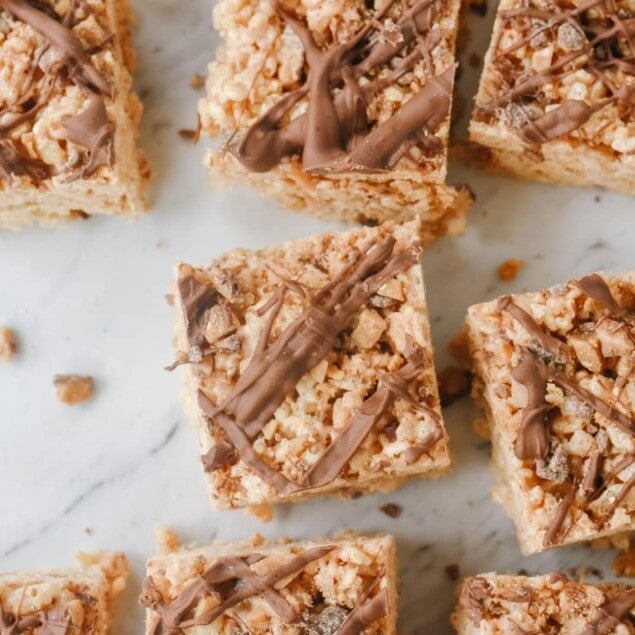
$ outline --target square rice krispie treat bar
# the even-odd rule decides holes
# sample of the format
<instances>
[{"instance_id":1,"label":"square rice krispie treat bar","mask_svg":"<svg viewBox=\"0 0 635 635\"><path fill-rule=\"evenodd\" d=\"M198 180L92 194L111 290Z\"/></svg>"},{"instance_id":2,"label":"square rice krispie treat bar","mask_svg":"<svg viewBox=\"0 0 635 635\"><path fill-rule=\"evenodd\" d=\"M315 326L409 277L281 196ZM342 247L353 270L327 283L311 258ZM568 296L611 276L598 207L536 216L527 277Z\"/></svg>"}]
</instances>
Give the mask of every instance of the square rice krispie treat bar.
<instances>
[{"instance_id":1,"label":"square rice krispie treat bar","mask_svg":"<svg viewBox=\"0 0 635 635\"><path fill-rule=\"evenodd\" d=\"M116 595L124 589L129 572L129 565L124 555L117 553L79 554L78 558L81 567L75 569L20 573L0 573L0 633L10 635L104 635L110 632L111 612Z\"/></svg>"},{"instance_id":2,"label":"square rice krispie treat bar","mask_svg":"<svg viewBox=\"0 0 635 635\"><path fill-rule=\"evenodd\" d=\"M395 635L397 595L395 544L390 536L364 537L346 534L330 540L264 543L262 539L240 544L216 543L204 548L180 550L153 558L149 562L140 603L147 608L146 634L175 633L241 633L294 635Z\"/></svg>"},{"instance_id":3,"label":"square rice krispie treat bar","mask_svg":"<svg viewBox=\"0 0 635 635\"><path fill-rule=\"evenodd\" d=\"M224 41L208 71L207 97L201 101L199 111L203 130L222 141L222 147L208 155L213 184L248 182L286 207L330 219L371 223L389 220L400 221L421 215L423 236L427 241L442 233L462 231L470 198L466 190L459 192L445 185L448 134L455 68L454 53L460 0L326 0L220 0L215 6L214 21Z\"/></svg>"},{"instance_id":4,"label":"square rice krispie treat bar","mask_svg":"<svg viewBox=\"0 0 635 635\"><path fill-rule=\"evenodd\" d=\"M458 606L451 620L459 635L519 635L539 633L545 635L627 635L635 633L635 587L614 583L594 585L573 582L561 573L532 577L488 573L464 580L460 587Z\"/></svg>"},{"instance_id":5,"label":"square rice krispie treat bar","mask_svg":"<svg viewBox=\"0 0 635 635\"><path fill-rule=\"evenodd\" d=\"M467 330L472 361L474 395L485 409L493 446L493 465L500 482L495 494L515 522L523 553L527 554L558 545L587 540L635 528L635 421L635 272L617 276L593 274L554 288L516 296L508 296L469 308Z\"/></svg>"},{"instance_id":6,"label":"square rice krispie treat bar","mask_svg":"<svg viewBox=\"0 0 635 635\"><path fill-rule=\"evenodd\" d=\"M0 227L16 228L34 222L49 225L98 213L132 216L145 211L143 194L150 172L136 144L142 107L131 87L130 69L134 63L129 30L130 11L126 0L42 0L1 0L0 5L0 176Z\"/></svg>"},{"instance_id":7,"label":"square rice krispie treat bar","mask_svg":"<svg viewBox=\"0 0 635 635\"><path fill-rule=\"evenodd\" d=\"M255 252L240 248L219 257L204 269L182 264L177 267L177 363L185 363L187 406L199 437L203 464L215 509L227 509L296 500L323 493L348 493L392 490L410 475L437 475L450 465L447 440L440 412L421 269L417 222L400 225L389 223L346 233L318 235Z\"/></svg>"},{"instance_id":8,"label":"square rice krispie treat bar","mask_svg":"<svg viewBox=\"0 0 635 635\"><path fill-rule=\"evenodd\" d=\"M484 155L487 166L519 177L555 183L598 185L635 195L635 8L630 0L501 0L490 47L486 58L470 129L471 140L488 150Z\"/></svg>"}]
</instances>

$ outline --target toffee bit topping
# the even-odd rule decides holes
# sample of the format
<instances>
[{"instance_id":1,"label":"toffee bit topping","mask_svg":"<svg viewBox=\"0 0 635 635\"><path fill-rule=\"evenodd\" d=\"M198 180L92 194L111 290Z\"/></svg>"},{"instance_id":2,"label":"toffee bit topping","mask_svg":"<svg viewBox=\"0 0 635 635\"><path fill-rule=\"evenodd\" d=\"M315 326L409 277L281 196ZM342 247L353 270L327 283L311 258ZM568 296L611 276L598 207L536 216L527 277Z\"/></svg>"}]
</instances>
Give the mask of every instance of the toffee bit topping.
<instances>
[{"instance_id":1,"label":"toffee bit topping","mask_svg":"<svg viewBox=\"0 0 635 635\"><path fill-rule=\"evenodd\" d=\"M435 77L428 76L428 82L388 120L374 127L367 117L368 106L380 91L401 79L423 59L428 59L441 40L440 32L432 26L436 0L414 1L397 22L387 21L384 27L382 22L396 0L390 0L346 43L333 45L324 52L320 49L306 25L276 2L272 2L280 18L295 32L305 51L305 82L301 87L286 95L250 127L240 142L230 149L250 171L267 172L290 156L300 155L305 170L322 172L348 170L390 170L416 146L438 155L443 146L433 134L449 113L455 68L450 67ZM308 96L307 112L283 123L296 104ZM367 75L387 65L390 69L386 76L370 79ZM334 88L342 83L344 87L335 94Z\"/></svg>"},{"instance_id":2,"label":"toffee bit topping","mask_svg":"<svg viewBox=\"0 0 635 635\"><path fill-rule=\"evenodd\" d=\"M558 445L550 458L548 462L542 459L536 460L536 473L539 477L553 482L557 484L562 484L567 481L569 474L569 470L567 456L561 445Z\"/></svg>"},{"instance_id":3,"label":"toffee bit topping","mask_svg":"<svg viewBox=\"0 0 635 635\"><path fill-rule=\"evenodd\" d=\"M269 342L271 331L290 285L281 285L259 312L267 317L255 352L247 367L224 402L217 407L201 390L199 394L199 404L205 416L216 425L225 437L222 442L235 448L241 459L265 481L283 493L324 486L335 479L379 420L398 399L402 399L427 416L436 428L422 442L422 452L428 451L442 435L440 418L434 410L416 400L409 392L409 384L424 370L423 353L410 337L406 336L405 364L398 370L382 375L376 390L363 403L344 430L309 469L300 483L294 483L268 465L254 450L252 444L288 394L294 390L299 380L322 360L334 346L338 336L346 327L353 315L386 283L415 264L419 258L418 250L394 254L396 240L388 237L359 257L352 267L315 294L302 314L285 329L274 342ZM214 302L210 289L190 276L179 281L190 338L199 339L210 302ZM229 454L228 448L224 447L206 456L204 463L208 471L218 469Z\"/></svg>"},{"instance_id":4,"label":"toffee bit topping","mask_svg":"<svg viewBox=\"0 0 635 635\"><path fill-rule=\"evenodd\" d=\"M334 545L310 549L293 557L266 575L261 576L252 571L251 566L265 557L260 555L222 557L215 561L199 578L192 582L175 598L169 601L165 600L151 576L144 581L140 604L158 614L152 632L157 635L175 634L186 628L210 625L229 610L244 601L256 597L262 597L287 625L297 622L299 617L295 610L276 589L276 585L282 580L300 572L310 563L323 557L335 549ZM201 613L194 611L200 601L211 596L220 598L220 605Z\"/></svg>"}]
</instances>

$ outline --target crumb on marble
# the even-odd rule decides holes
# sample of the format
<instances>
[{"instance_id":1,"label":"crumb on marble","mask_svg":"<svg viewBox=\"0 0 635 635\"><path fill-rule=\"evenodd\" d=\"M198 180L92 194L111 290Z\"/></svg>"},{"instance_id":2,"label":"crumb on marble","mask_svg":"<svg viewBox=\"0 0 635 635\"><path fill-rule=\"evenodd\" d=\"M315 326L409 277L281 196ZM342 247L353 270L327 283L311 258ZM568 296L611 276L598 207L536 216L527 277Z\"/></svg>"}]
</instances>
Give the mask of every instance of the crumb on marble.
<instances>
[{"instance_id":1,"label":"crumb on marble","mask_svg":"<svg viewBox=\"0 0 635 635\"><path fill-rule=\"evenodd\" d=\"M487 13L488 8L487 4L487 0L467 0L467 4L470 11L482 17L484 17Z\"/></svg>"},{"instance_id":2,"label":"crumb on marble","mask_svg":"<svg viewBox=\"0 0 635 635\"><path fill-rule=\"evenodd\" d=\"M272 520L273 516L274 510L273 506L268 504L262 504L249 507L245 510L247 514L255 517L261 522L266 523Z\"/></svg>"},{"instance_id":3,"label":"crumb on marble","mask_svg":"<svg viewBox=\"0 0 635 635\"><path fill-rule=\"evenodd\" d=\"M0 327L0 362L9 363L13 358L17 350L17 344L14 331L6 327Z\"/></svg>"},{"instance_id":4,"label":"crumb on marble","mask_svg":"<svg viewBox=\"0 0 635 635\"><path fill-rule=\"evenodd\" d=\"M444 569L447 576L451 581L457 581L460 576L460 569L459 565L454 563L454 564L445 565Z\"/></svg>"},{"instance_id":5,"label":"crumb on marble","mask_svg":"<svg viewBox=\"0 0 635 635\"><path fill-rule=\"evenodd\" d=\"M629 549L618 554L613 561L612 568L615 574L622 577L635 577L635 545L632 545Z\"/></svg>"},{"instance_id":6,"label":"crumb on marble","mask_svg":"<svg viewBox=\"0 0 635 635\"><path fill-rule=\"evenodd\" d=\"M190 84L191 88L197 90L202 88L205 84L205 79L203 75L196 73L190 79Z\"/></svg>"},{"instance_id":7,"label":"crumb on marble","mask_svg":"<svg viewBox=\"0 0 635 635\"><path fill-rule=\"evenodd\" d=\"M257 532L252 535L252 536L250 540L251 545L254 547L259 547L263 545L266 541L263 535Z\"/></svg>"},{"instance_id":8,"label":"crumb on marble","mask_svg":"<svg viewBox=\"0 0 635 635\"><path fill-rule=\"evenodd\" d=\"M165 299L168 305L172 307L176 306L175 305L175 300L174 293L167 293L169 294L165 294Z\"/></svg>"},{"instance_id":9,"label":"crumb on marble","mask_svg":"<svg viewBox=\"0 0 635 635\"><path fill-rule=\"evenodd\" d=\"M380 511L389 517L395 519L400 517L403 510L401 506L397 504L393 503L388 503L380 507Z\"/></svg>"},{"instance_id":10,"label":"crumb on marble","mask_svg":"<svg viewBox=\"0 0 635 635\"><path fill-rule=\"evenodd\" d=\"M471 67L476 69L480 67L482 61L481 57L478 53L474 52L472 52L469 56L469 60L468 60Z\"/></svg>"},{"instance_id":11,"label":"crumb on marble","mask_svg":"<svg viewBox=\"0 0 635 635\"><path fill-rule=\"evenodd\" d=\"M522 260L513 258L507 260L499 265L497 272L498 276L501 281L508 282L513 281L517 276L520 270L525 266L525 262Z\"/></svg>"},{"instance_id":12,"label":"crumb on marble","mask_svg":"<svg viewBox=\"0 0 635 635\"><path fill-rule=\"evenodd\" d=\"M472 425L474 431L476 435L485 440L490 440L491 436L490 428L486 419L482 418L478 418L473 420Z\"/></svg>"},{"instance_id":13,"label":"crumb on marble","mask_svg":"<svg viewBox=\"0 0 635 635\"><path fill-rule=\"evenodd\" d=\"M91 376L58 374L54 376L53 382L56 389L56 394L58 401L70 405L75 405L86 401L91 398L94 390L94 380Z\"/></svg>"},{"instance_id":14,"label":"crumb on marble","mask_svg":"<svg viewBox=\"0 0 635 635\"><path fill-rule=\"evenodd\" d=\"M197 140L198 135L196 130L192 129L181 129L177 132L182 138L193 143Z\"/></svg>"},{"instance_id":15,"label":"crumb on marble","mask_svg":"<svg viewBox=\"0 0 635 635\"><path fill-rule=\"evenodd\" d=\"M439 375L439 391L441 399L441 404L444 408L448 406L458 399L469 394L471 383L471 378L469 373L463 369L456 366L448 366Z\"/></svg>"},{"instance_id":16,"label":"crumb on marble","mask_svg":"<svg viewBox=\"0 0 635 635\"><path fill-rule=\"evenodd\" d=\"M155 528L155 541L158 552L162 555L166 555L177 551L180 546L180 541L176 532L165 525L160 524Z\"/></svg>"}]
</instances>

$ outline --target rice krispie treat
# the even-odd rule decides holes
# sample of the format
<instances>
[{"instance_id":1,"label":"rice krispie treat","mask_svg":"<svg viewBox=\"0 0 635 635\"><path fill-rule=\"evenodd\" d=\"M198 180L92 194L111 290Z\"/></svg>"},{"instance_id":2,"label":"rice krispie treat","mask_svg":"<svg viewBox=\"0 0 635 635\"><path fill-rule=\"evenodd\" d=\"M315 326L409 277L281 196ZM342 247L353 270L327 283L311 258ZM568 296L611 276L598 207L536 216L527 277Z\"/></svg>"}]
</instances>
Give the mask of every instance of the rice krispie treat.
<instances>
[{"instance_id":1,"label":"rice krispie treat","mask_svg":"<svg viewBox=\"0 0 635 635\"><path fill-rule=\"evenodd\" d=\"M491 44L484 63L484 68L470 129L471 140L489 150L486 154L488 166L524 178L556 183L602 186L635 195L635 10L631 0L501 0Z\"/></svg>"},{"instance_id":2,"label":"rice krispie treat","mask_svg":"<svg viewBox=\"0 0 635 635\"><path fill-rule=\"evenodd\" d=\"M561 573L532 577L489 573L465 579L460 587L457 609L451 620L459 635L496 635L500 634L521 635L538 633L545 635L626 635L635 633L635 587L614 583L594 585L573 582Z\"/></svg>"},{"instance_id":3,"label":"rice krispie treat","mask_svg":"<svg viewBox=\"0 0 635 635\"><path fill-rule=\"evenodd\" d=\"M232 184L246 181L289 208L332 219L376 224L386 220L402 221L419 213L423 221L422 234L427 241L442 233L462 231L470 198L466 190L459 192L445 185L448 134L455 67L454 54L459 0L330 0L322 3L311 0L220 0L215 6L214 21L224 41L209 69L206 98L201 101L199 110L203 130L220 139L223 145L208 156L213 184Z\"/></svg>"},{"instance_id":4,"label":"rice krispie treat","mask_svg":"<svg viewBox=\"0 0 635 635\"><path fill-rule=\"evenodd\" d=\"M215 509L226 509L289 501L324 493L348 493L392 490L410 475L437 475L450 465L447 440L440 411L421 270L417 221L402 225L389 223L346 233L318 235L255 252L239 249L221 256L204 269L182 264L177 267L177 364L185 362L187 406L199 437L203 464Z\"/></svg>"},{"instance_id":5,"label":"rice krispie treat","mask_svg":"<svg viewBox=\"0 0 635 635\"><path fill-rule=\"evenodd\" d=\"M93 214L137 215L145 210L143 194L149 175L145 161L136 146L141 105L131 86L130 68L135 62L129 34L130 11L126 0L0 0L0 190L0 227L16 228L34 222L48 225Z\"/></svg>"},{"instance_id":6,"label":"rice krispie treat","mask_svg":"<svg viewBox=\"0 0 635 635\"><path fill-rule=\"evenodd\" d=\"M241 633L293 635L393 635L396 631L396 609L397 601L395 544L391 536L359 537L349 534L328 541L263 543L263 540L239 544L216 543L204 548L180 550L149 560L140 603L147 608L146 635L176 633L204 635L215 633Z\"/></svg>"},{"instance_id":7,"label":"rice krispie treat","mask_svg":"<svg viewBox=\"0 0 635 635\"><path fill-rule=\"evenodd\" d=\"M20 573L0 573L0 634L7 635L103 635L110 632L110 615L115 598L124 588L129 572L129 565L124 555L116 553L79 554L80 567L75 569Z\"/></svg>"},{"instance_id":8,"label":"rice krispie treat","mask_svg":"<svg viewBox=\"0 0 635 635\"><path fill-rule=\"evenodd\" d=\"M590 275L550 289L508 297L470 307L467 319L467 331L472 359L473 393L486 410L493 447L493 466L500 480L496 495L516 524L523 553L536 552L557 545L592 539L635 528L635 429L633 414L635 406L635 272L617 276Z\"/></svg>"}]
</instances>

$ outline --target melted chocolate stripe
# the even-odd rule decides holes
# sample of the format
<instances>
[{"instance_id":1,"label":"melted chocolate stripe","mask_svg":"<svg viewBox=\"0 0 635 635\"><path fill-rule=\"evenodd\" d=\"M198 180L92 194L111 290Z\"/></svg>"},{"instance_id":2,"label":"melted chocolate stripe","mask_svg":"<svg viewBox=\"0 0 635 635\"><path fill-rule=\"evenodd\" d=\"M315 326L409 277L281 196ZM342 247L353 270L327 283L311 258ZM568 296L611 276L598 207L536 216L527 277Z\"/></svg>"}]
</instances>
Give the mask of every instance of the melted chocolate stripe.
<instances>
[{"instance_id":1,"label":"melted chocolate stripe","mask_svg":"<svg viewBox=\"0 0 635 635\"><path fill-rule=\"evenodd\" d=\"M515 444L514 449L516 455L520 460L535 459L544 459L549 453L549 433L546 423L546 416L552 407L546 401L546 393L548 377L547 367L543 360L534 355L527 348L520 348L520 361L510 372L511 377L526 388L528 395L527 403L521 413L521 424Z\"/></svg>"},{"instance_id":2,"label":"melted chocolate stripe","mask_svg":"<svg viewBox=\"0 0 635 635\"><path fill-rule=\"evenodd\" d=\"M635 589L631 589L623 592L615 598L603 605L600 609L600 615L587 626L582 635L608 635L615 627L621 623L626 614L632 610L635 605Z\"/></svg>"},{"instance_id":3,"label":"melted chocolate stripe","mask_svg":"<svg viewBox=\"0 0 635 635\"><path fill-rule=\"evenodd\" d=\"M323 486L333 481L352 457L379 419L395 402L400 397L412 402L415 401L408 392L408 385L423 369L421 351L411 339L408 346L411 350L406 354L408 361L401 369L381 378L379 387L371 397L367 398L360 408L352 417L347 427L332 443L306 474L302 482L303 489ZM425 411L428 416L432 417L438 429L440 424L438 415L426 406ZM418 408L423 408L421 404L414 402Z\"/></svg>"},{"instance_id":4,"label":"melted chocolate stripe","mask_svg":"<svg viewBox=\"0 0 635 635\"><path fill-rule=\"evenodd\" d=\"M223 412L217 413L213 404L203 392L199 390L198 403L202 410L209 418L214 420L221 428L246 465L252 469L258 476L282 493L288 494L298 490L298 486L283 475L269 466L258 454L253 448L249 439L242 428L229 416Z\"/></svg>"},{"instance_id":5,"label":"melted chocolate stripe","mask_svg":"<svg viewBox=\"0 0 635 635\"><path fill-rule=\"evenodd\" d=\"M70 617L65 616L65 611L59 607L39 611L31 615L21 616L5 611L1 601L0 602L0 635L17 635L37 628L39 635L67 635L70 628Z\"/></svg>"},{"instance_id":6,"label":"melted chocolate stripe","mask_svg":"<svg viewBox=\"0 0 635 635\"><path fill-rule=\"evenodd\" d=\"M626 309L620 306L614 297L607 283L597 274L591 274L572 283L579 288L584 293L609 311L610 314L615 317L622 317L628 313Z\"/></svg>"},{"instance_id":7,"label":"melted chocolate stripe","mask_svg":"<svg viewBox=\"0 0 635 635\"><path fill-rule=\"evenodd\" d=\"M140 599L141 604L155 612L159 618L154 627L154 634L176 635L186 628L211 625L219 617L232 607L247 599L258 596L263 597L286 623L292 623L298 620L297 612L275 589L275 585L285 578L301 571L310 563L323 557L336 547L330 545L313 548L294 556L271 572L263 576L257 574L249 567L265 557L258 555L236 557L230 556L219 558L196 580L191 583L175 598L168 602L164 600L151 577L145 578L144 591ZM220 605L198 616L186 619L187 614L194 610L197 603L206 597L220 593L222 600ZM241 585L235 585L233 591L225 598L220 586L233 580L241 581Z\"/></svg>"},{"instance_id":8,"label":"melted chocolate stripe","mask_svg":"<svg viewBox=\"0 0 635 635\"><path fill-rule=\"evenodd\" d=\"M93 66L80 41L70 28L31 5L27 0L0 0L0 6L11 13L16 17L29 25L47 40L65 56L75 62L79 67L87 83L91 85L102 93L112 97L112 88L108 82Z\"/></svg>"},{"instance_id":9,"label":"melted chocolate stripe","mask_svg":"<svg viewBox=\"0 0 635 635\"><path fill-rule=\"evenodd\" d=\"M558 535L566 518L575 498L577 484L574 482L571 486L568 492L560 502L558 506L554 517L544 536L543 542L543 546L547 548L559 544Z\"/></svg>"},{"instance_id":10,"label":"melted chocolate stripe","mask_svg":"<svg viewBox=\"0 0 635 635\"><path fill-rule=\"evenodd\" d=\"M449 113L452 81L444 74L430 80L423 90L412 98L390 119L373 130L366 116L367 101L383 87L385 80L372 80L361 87L360 80L366 73L388 62L418 37L429 31L432 23L432 8L437 0L418 1L395 23L401 37L391 38L382 34L378 25L396 0L389 0L379 12L347 42L322 51L316 44L310 31L302 21L281 8L277 1L274 6L284 21L292 28L304 47L307 80L301 88L287 95L251 125L237 146L230 149L250 171L266 172L280 163L286 157L301 153L304 170L323 171L350 169L386 170L391 168L422 133L430 135ZM298 100L309 95L307 112L284 125L280 123ZM429 53L441 40L437 37L421 43L421 51L402 62L406 65L414 63ZM344 81L344 88L335 95L330 94L334 84ZM407 69L394 72L394 82ZM368 37L372 31L378 31L374 37ZM362 148L355 142L362 138Z\"/></svg>"},{"instance_id":11,"label":"melted chocolate stripe","mask_svg":"<svg viewBox=\"0 0 635 635\"><path fill-rule=\"evenodd\" d=\"M336 635L360 635L366 627L388 615L388 594L385 588L371 599L367 600L353 609L338 630Z\"/></svg>"},{"instance_id":12,"label":"melted chocolate stripe","mask_svg":"<svg viewBox=\"0 0 635 635\"><path fill-rule=\"evenodd\" d=\"M545 331L534 319L531 315L514 302L511 296L504 296L499 301L497 307L498 311L504 311L510 314L529 334L534 339L538 342L541 348L558 358L562 358L565 343Z\"/></svg>"}]
</instances>

